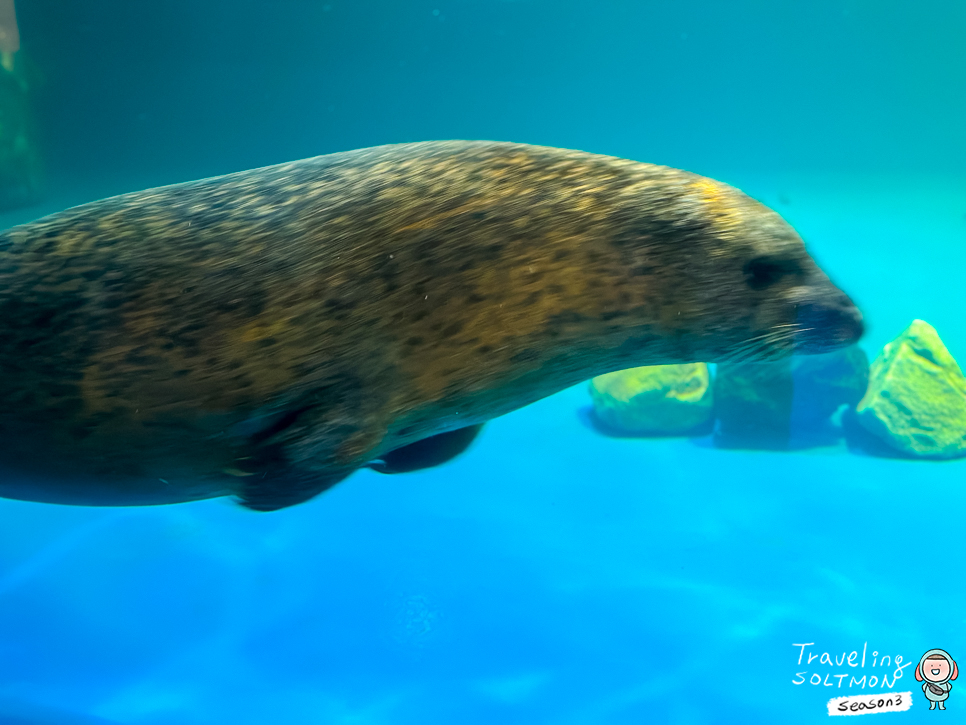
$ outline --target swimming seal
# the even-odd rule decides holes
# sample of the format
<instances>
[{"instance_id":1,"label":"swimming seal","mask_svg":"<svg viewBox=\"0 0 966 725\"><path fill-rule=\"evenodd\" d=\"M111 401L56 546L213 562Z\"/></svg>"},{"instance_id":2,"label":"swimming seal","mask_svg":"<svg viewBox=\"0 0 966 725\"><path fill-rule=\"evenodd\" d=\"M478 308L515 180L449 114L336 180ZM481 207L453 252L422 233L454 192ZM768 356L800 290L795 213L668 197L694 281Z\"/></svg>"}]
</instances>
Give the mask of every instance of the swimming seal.
<instances>
[{"instance_id":1,"label":"swimming seal","mask_svg":"<svg viewBox=\"0 0 966 725\"><path fill-rule=\"evenodd\" d=\"M98 505L165 503L234 494L253 509L270 510L304 501L368 464L389 473L440 463L465 448L482 423L601 373L641 365L781 357L792 352L824 352L855 342L863 330L859 311L809 257L799 236L778 214L727 185L682 171L589 153L507 143L453 141L404 144L346 152L114 197L58 213L0 234L0 496L42 501Z\"/></svg>"}]
</instances>

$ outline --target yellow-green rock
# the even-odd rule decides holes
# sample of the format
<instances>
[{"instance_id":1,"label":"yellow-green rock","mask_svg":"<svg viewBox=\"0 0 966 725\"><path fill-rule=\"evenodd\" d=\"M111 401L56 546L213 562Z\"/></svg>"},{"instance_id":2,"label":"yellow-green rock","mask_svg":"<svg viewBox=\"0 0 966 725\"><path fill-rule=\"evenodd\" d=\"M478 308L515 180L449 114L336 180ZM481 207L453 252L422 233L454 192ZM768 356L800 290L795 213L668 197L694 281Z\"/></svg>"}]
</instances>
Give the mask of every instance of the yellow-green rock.
<instances>
[{"instance_id":1,"label":"yellow-green rock","mask_svg":"<svg viewBox=\"0 0 966 725\"><path fill-rule=\"evenodd\" d=\"M871 366L869 388L856 409L858 422L867 430L900 452L917 457L949 458L966 455L966 378L940 339L935 329L922 320L915 320L905 331L885 347Z\"/></svg>"},{"instance_id":2,"label":"yellow-green rock","mask_svg":"<svg viewBox=\"0 0 966 725\"><path fill-rule=\"evenodd\" d=\"M713 402L708 366L702 363L639 367L598 376L590 382L590 391L597 418L607 426L619 432L640 435L683 435L697 431L711 422Z\"/></svg>"}]
</instances>

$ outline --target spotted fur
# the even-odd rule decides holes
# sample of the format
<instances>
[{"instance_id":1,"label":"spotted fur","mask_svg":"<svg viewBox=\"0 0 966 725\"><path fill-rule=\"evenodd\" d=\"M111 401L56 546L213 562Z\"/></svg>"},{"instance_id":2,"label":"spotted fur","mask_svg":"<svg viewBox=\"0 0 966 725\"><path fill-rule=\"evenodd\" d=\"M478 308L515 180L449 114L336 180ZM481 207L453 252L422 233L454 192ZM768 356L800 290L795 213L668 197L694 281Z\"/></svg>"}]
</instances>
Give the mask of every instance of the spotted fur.
<instances>
[{"instance_id":1,"label":"spotted fur","mask_svg":"<svg viewBox=\"0 0 966 725\"><path fill-rule=\"evenodd\" d=\"M76 503L157 503L236 493L253 508L272 509L307 499L382 454L438 433L486 421L602 372L639 365L787 355L794 348L815 352L853 342L861 331L859 312L813 263L798 236L777 214L730 187L683 171L581 152L504 143L430 142L352 151L120 196L83 205L7 231L0 239L0 464L14 473L0 485L0 495Z\"/></svg>"}]
</instances>

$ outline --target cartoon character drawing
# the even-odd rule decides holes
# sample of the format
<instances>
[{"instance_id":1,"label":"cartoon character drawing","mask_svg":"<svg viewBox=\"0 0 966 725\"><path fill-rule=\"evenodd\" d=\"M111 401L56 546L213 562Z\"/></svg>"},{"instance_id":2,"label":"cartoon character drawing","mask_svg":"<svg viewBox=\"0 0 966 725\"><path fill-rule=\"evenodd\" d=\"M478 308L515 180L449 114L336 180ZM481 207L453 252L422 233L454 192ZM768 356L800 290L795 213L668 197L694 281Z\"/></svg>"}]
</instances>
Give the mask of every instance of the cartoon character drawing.
<instances>
[{"instance_id":1,"label":"cartoon character drawing","mask_svg":"<svg viewBox=\"0 0 966 725\"><path fill-rule=\"evenodd\" d=\"M923 683L922 688L925 695L930 702L930 710L936 709L945 710L945 701L949 696L952 687L951 680L955 680L958 676L958 668L956 663L948 653L941 649L931 649L923 655L917 668L915 674L917 680Z\"/></svg>"}]
</instances>

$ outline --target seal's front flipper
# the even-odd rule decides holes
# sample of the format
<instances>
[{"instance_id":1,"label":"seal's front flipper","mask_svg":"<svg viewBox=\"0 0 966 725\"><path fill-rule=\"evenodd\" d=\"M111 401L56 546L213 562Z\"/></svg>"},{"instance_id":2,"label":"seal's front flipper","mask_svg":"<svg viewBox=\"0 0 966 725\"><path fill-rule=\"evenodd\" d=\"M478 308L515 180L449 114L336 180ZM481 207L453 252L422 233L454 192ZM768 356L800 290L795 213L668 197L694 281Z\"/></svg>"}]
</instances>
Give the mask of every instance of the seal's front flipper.
<instances>
[{"instance_id":1,"label":"seal's front flipper","mask_svg":"<svg viewBox=\"0 0 966 725\"><path fill-rule=\"evenodd\" d=\"M222 473L234 478L230 486L243 505L256 511L272 511L305 502L334 485L349 475L357 466L341 465L329 457L326 463L320 463L319 450L329 451L353 441L353 435L342 429L320 426L315 418L319 408L303 400L301 404L282 407L268 413L255 416L235 426L230 433L241 440L238 448L249 454L235 459L235 467L222 469ZM293 443L305 443L319 427L324 432L329 429L330 436L318 435L314 446L308 446L311 454L293 459L290 447Z\"/></svg>"},{"instance_id":2,"label":"seal's front flipper","mask_svg":"<svg viewBox=\"0 0 966 725\"><path fill-rule=\"evenodd\" d=\"M238 471L229 472L238 479L234 489L239 498L240 503L246 507L258 511L273 511L307 501L345 478L352 471L343 471L336 473L323 473L299 470L294 468L279 468L248 474Z\"/></svg>"},{"instance_id":3,"label":"seal's front flipper","mask_svg":"<svg viewBox=\"0 0 966 725\"><path fill-rule=\"evenodd\" d=\"M378 472L390 474L411 472L433 467L448 462L466 450L481 430L484 424L477 424L426 438L386 453L379 459L366 463L367 467Z\"/></svg>"}]
</instances>

